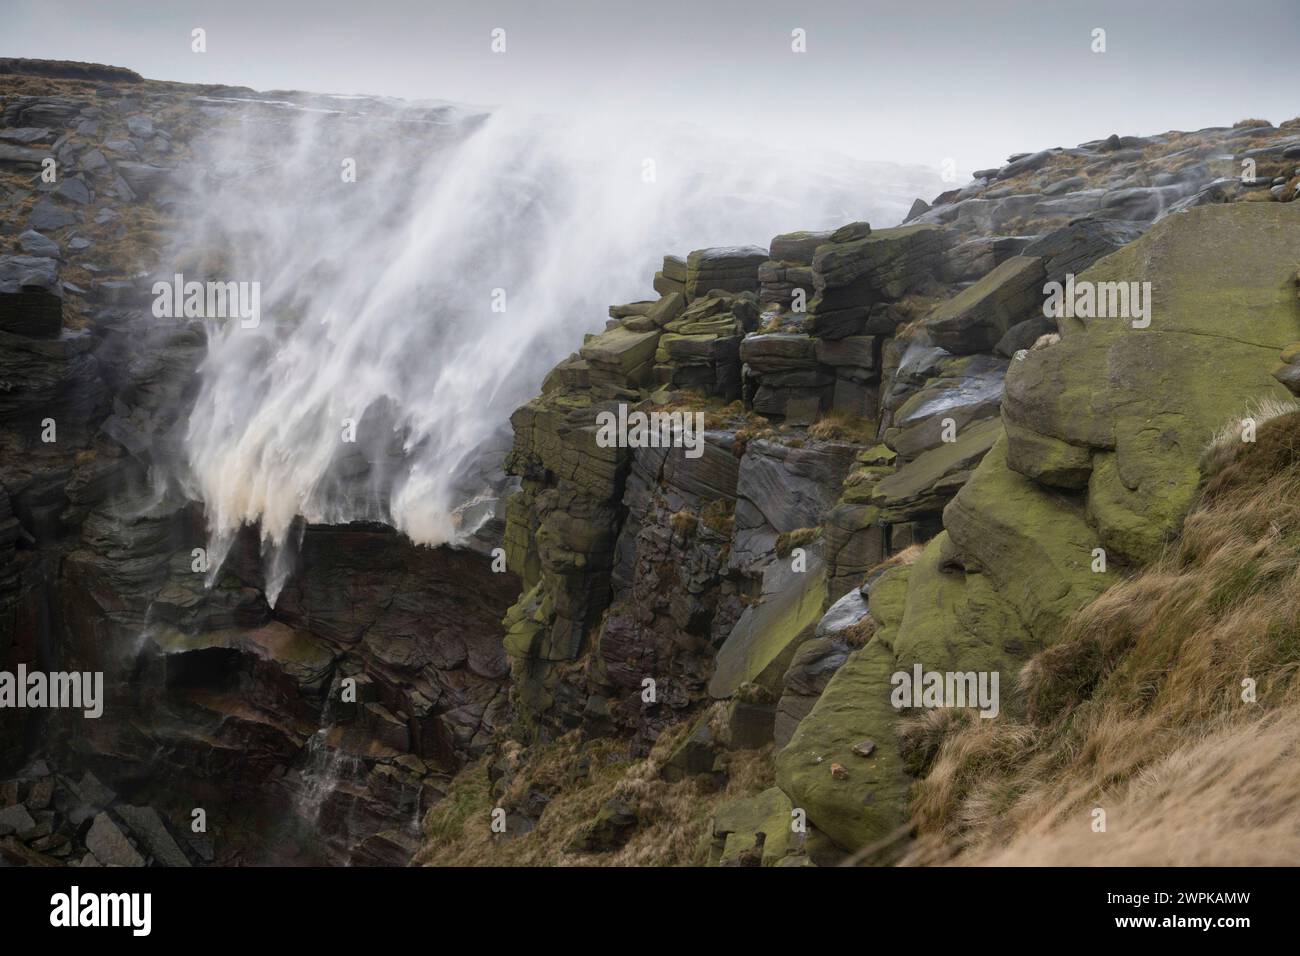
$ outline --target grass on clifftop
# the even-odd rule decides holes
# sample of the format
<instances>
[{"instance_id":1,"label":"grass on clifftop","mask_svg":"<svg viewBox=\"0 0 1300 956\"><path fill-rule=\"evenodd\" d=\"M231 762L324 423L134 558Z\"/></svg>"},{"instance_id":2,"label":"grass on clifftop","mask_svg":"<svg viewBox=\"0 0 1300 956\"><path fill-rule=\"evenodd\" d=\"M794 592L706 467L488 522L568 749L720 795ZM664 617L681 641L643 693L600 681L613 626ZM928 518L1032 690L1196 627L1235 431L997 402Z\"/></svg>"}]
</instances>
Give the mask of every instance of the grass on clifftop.
<instances>
[{"instance_id":1,"label":"grass on clifftop","mask_svg":"<svg viewBox=\"0 0 1300 956\"><path fill-rule=\"evenodd\" d=\"M905 863L1176 865L1274 865L1300 860L1300 511L1300 412L1261 423L1255 444L1239 443L1232 455L1220 449L1198 506L1188 517L1181 536L1153 566L1109 590L1075 617L1063 642L1034 657L1020 675L1029 713L1023 722L952 717L930 728L936 738L929 775L917 785L912 806L919 833ZM1106 810L1106 832L1094 832L1095 809Z\"/></svg>"}]
</instances>

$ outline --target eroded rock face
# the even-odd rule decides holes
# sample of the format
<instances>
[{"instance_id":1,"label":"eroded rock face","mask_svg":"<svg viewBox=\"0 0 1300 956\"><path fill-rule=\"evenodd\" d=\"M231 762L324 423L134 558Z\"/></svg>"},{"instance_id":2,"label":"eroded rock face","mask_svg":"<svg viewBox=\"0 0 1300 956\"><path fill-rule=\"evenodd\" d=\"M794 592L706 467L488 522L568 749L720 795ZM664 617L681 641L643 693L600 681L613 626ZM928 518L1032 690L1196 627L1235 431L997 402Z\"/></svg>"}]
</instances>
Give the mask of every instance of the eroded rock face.
<instances>
[{"instance_id":1,"label":"eroded rock face","mask_svg":"<svg viewBox=\"0 0 1300 956\"><path fill-rule=\"evenodd\" d=\"M405 863L418 844L418 819L460 766L483 753L495 729L508 723L507 669L498 623L519 585L513 575L493 573L485 555L417 548L385 526L303 527L298 563L272 608L256 532L250 528L209 582L201 507L149 480L152 465L177 459L207 334L199 320L159 321L149 309L162 232L174 223L185 184L202 176L192 142L217 116L239 108L226 91L148 82L126 71L60 73L48 64L5 64L4 75L40 69L49 92L27 74L19 96L0 83L0 132L9 161L0 156L0 203L13 240L0 251L0 668L103 671L107 701L98 721L61 711L0 710L0 794L12 787L40 818L33 832L6 834L0 854L20 863L314 862ZM169 832L187 830L193 807L205 808L209 829L200 846L170 843ZM107 797L72 783L88 768L114 788ZM45 184L38 174L45 157L57 159L59 179ZM246 108L271 112L292 107L251 102ZM596 363L626 361L617 348Z\"/></svg>"},{"instance_id":2,"label":"eroded rock face","mask_svg":"<svg viewBox=\"0 0 1300 956\"><path fill-rule=\"evenodd\" d=\"M883 431L884 442L904 460L912 460L927 452L954 441L961 431L977 422L996 417L1002 400L1003 384L1007 362L983 354L946 363L922 387L901 403L893 413L890 427Z\"/></svg>"},{"instance_id":3,"label":"eroded rock face","mask_svg":"<svg viewBox=\"0 0 1300 956\"><path fill-rule=\"evenodd\" d=\"M1235 413L1245 416L1253 402L1283 394L1269 374L1279 352L1300 330L1293 266L1300 251L1297 210L1276 204L1206 206L1164 219L1140 239L1085 271L1079 282L1151 282L1150 326L1117 318L1062 321L1061 343L1018 357L1008 373L1002 424L987 423L997 441L944 510L944 528L909 569L889 573L868 590L876 637L842 664L778 757L778 783L795 804L807 808L810 821L845 849L881 839L905 820L905 780L896 748L903 711L890 707L891 675L921 665L925 670L998 673L1002 710L1018 708L1012 677L1029 654L1060 639L1070 616L1114 581L1116 565L1149 561L1177 530L1199 483L1199 458L1212 433ZM877 744L867 766L852 752L852 740L863 735ZM881 499L923 457L875 487ZM846 772L834 777L824 768L838 762Z\"/></svg>"},{"instance_id":4,"label":"eroded rock face","mask_svg":"<svg viewBox=\"0 0 1300 956\"><path fill-rule=\"evenodd\" d=\"M203 541L197 515L158 510L138 517L128 508L92 512L81 548L68 554L54 622L63 666L104 670L109 691L104 717L90 728L71 720L65 725L68 758L94 767L146 799L177 800L196 793L220 834L227 813L254 813L259 840L239 848L216 843L220 860L241 852L284 861L291 841L301 841L313 858L343 862L406 862L400 853L413 851L419 813L439 796L451 774L484 751L495 728L507 723L506 664L496 626L514 584L475 555L416 548L384 526L306 527L298 570L291 576L274 610L265 602L256 538L250 534L210 589L193 569L191 544Z\"/></svg>"},{"instance_id":5,"label":"eroded rock face","mask_svg":"<svg viewBox=\"0 0 1300 956\"><path fill-rule=\"evenodd\" d=\"M925 225L910 225L873 232L860 237L852 233L818 248L812 263L815 296L808 308L812 334L825 339L838 339L866 333L881 334L892 330L893 324L882 327L879 320L872 322L873 306L889 300L898 300L911 293L931 289L942 272L944 236L941 231Z\"/></svg>"},{"instance_id":6,"label":"eroded rock face","mask_svg":"<svg viewBox=\"0 0 1300 956\"><path fill-rule=\"evenodd\" d=\"M502 741L542 739L569 730L624 737L638 756L670 725L694 721L664 775L720 782L727 751L777 745L777 786L720 811L712 826L714 860L734 866L824 862L892 834L905 819L911 764L890 695L893 674L913 668L1000 673L1004 709L1017 707L1011 674L1129 564L1148 560L1176 530L1196 488L1198 453L1211 432L1255 398L1285 394L1300 337L1295 206L1235 180L1238 151L1251 151L1266 181L1288 162L1286 131L1204 131L1024 153L885 229L863 223L665 258L652 283L660 298L610 307L610 322L553 369L537 398L515 412L508 469L521 481L505 525L506 575L475 554L416 548L383 525L302 526L299 559L271 606L257 533L249 528L211 582L193 564L205 538L200 506L150 486L149 466L179 452L195 370L206 346L201 322L152 322L147 269L114 253L173 215L192 161L191 137L231 105L225 92L174 88L108 72L94 97L56 85L45 95L5 96L0 114L0 206L16 226L0 263L0 661L105 670L111 716L96 725L0 715L0 762L15 773L41 740L65 739L57 767L0 781L0 853L14 862L406 862L417 845L417 822L467 760L505 761ZM1044 283L1152 282L1150 325L1043 315ZM698 457L682 448L601 444L597 416L620 409L706 415ZM590 852L618 847L640 823L631 805L609 802L579 844ZM173 832L201 802L228 836L196 842ZM511 811L511 835L526 834L547 804L543 793ZM66 175L47 189L34 176L49 153ZM806 840L788 828L794 810L807 812ZM88 766L113 785L107 794L81 775ZM45 418L58 421L58 442L40 440Z\"/></svg>"},{"instance_id":7,"label":"eroded rock face","mask_svg":"<svg viewBox=\"0 0 1300 956\"><path fill-rule=\"evenodd\" d=\"M1028 155L917 212L918 224L884 231L859 222L831 232L778 235L760 263L758 250L709 250L666 261L655 281L661 300L610 308L616 324L552 374L542 396L517 414L514 468L526 485L512 506L511 565L525 577L525 593L506 620L519 708L543 734L567 727L632 734L639 743L704 705L705 689L750 744L770 731L779 745L778 784L826 845L850 850L891 833L904 818L908 777L889 691L892 674L914 667L1004 674L1005 707L1015 708L1012 674L1031 653L1057 640L1070 615L1114 580L1115 569L1094 560L1104 547L1113 566L1138 558L1097 515L1116 511L1106 478L1123 470L1108 461L1119 444L1102 421L1130 399L1101 397L1115 377L1067 345L1077 332L1043 311L1048 281L1083 281L1177 230L1200 231L1196 220L1168 214L1174 202L1205 216L1234 195L1207 189L1213 169L1190 169L1173 182L1121 185L1153 140L1114 149L1101 143ZM677 450L592 449L593 415L622 402L640 409L703 409L714 419L704 459L688 465ZM700 719L672 763L683 774L715 775L729 734ZM761 846L738 847L724 822L715 833L719 860L774 860ZM863 608L860 587L873 566L913 545L925 546L910 562L872 579ZM614 360L642 349L658 330L653 390L644 383L643 360ZM637 696L637 683L670 672L653 707ZM830 628L854 604L850 637ZM1014 235L1008 225L1041 223L1038 234ZM787 560L796 543L807 564L796 573ZM1092 391L1066 394L1084 375ZM1270 334L1261 354L1283 344ZM1132 347L1117 362L1139 362ZM1044 419L1052 406L1072 414Z\"/></svg>"}]
</instances>

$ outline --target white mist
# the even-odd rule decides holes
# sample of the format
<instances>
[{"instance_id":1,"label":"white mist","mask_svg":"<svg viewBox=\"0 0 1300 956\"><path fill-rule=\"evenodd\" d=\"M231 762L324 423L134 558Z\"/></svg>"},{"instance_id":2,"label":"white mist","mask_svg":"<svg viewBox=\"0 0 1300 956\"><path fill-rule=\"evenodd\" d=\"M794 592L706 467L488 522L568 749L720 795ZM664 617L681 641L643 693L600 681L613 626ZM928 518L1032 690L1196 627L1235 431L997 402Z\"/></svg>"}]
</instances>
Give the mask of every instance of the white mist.
<instances>
[{"instance_id":1,"label":"white mist","mask_svg":"<svg viewBox=\"0 0 1300 956\"><path fill-rule=\"evenodd\" d=\"M583 333L604 329L608 304L656 296L649 284L662 256L712 245L765 244L779 231L831 227L859 218L884 226L898 222L913 197L942 191L933 171L863 163L786 143L775 146L721 140L695 128L656 128L624 118L575 119L404 106L384 100L323 100L338 110L251 103L222 106L199 156L205 169L187 206L189 227L175 238L175 271L202 278L260 283L261 319L256 328L209 319L209 346L186 436L187 459L177 476L187 493L205 503L214 576L242 524L258 525L269 556L267 594L273 603L290 569L292 522L386 521L421 544L462 543L475 529L457 507L483 488L482 470L498 464L508 443L508 415L535 392L545 372L580 345ZM342 440L348 419L357 423L355 445ZM346 161L355 160L356 182L345 182Z\"/></svg>"}]
</instances>

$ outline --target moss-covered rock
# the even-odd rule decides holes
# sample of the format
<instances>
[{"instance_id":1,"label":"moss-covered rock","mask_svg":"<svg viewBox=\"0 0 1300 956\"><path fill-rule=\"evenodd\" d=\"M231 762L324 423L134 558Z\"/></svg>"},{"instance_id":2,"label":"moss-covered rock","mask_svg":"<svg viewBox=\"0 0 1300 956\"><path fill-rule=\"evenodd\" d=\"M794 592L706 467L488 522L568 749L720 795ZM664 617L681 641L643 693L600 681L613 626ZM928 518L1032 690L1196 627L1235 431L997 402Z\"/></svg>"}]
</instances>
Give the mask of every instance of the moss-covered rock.
<instances>
[{"instance_id":1,"label":"moss-covered rock","mask_svg":"<svg viewBox=\"0 0 1300 956\"><path fill-rule=\"evenodd\" d=\"M792 806L789 799L779 788L771 787L752 797L732 801L720 807L714 816L712 832L715 843L723 844L713 862L723 865L775 865L797 849L798 839L792 830Z\"/></svg>"},{"instance_id":2,"label":"moss-covered rock","mask_svg":"<svg viewBox=\"0 0 1300 956\"><path fill-rule=\"evenodd\" d=\"M1093 550L1100 545L1097 533L1089 526L1081 497L1046 488L1007 467L1005 435L1000 435L995 445L944 512L944 527L969 568L982 572L1016 609L1032 634L1045 645L1057 641L1069 616L1114 581L1113 571L1093 572Z\"/></svg>"},{"instance_id":3,"label":"moss-covered rock","mask_svg":"<svg viewBox=\"0 0 1300 956\"><path fill-rule=\"evenodd\" d=\"M971 472L993 445L1001 431L1001 423L996 419L988 419L968 426L958 434L955 441L941 444L901 467L896 472L873 485L869 502L879 510L879 520L890 524L912 520L922 515L940 512L970 476Z\"/></svg>"},{"instance_id":4,"label":"moss-covered rock","mask_svg":"<svg viewBox=\"0 0 1300 956\"><path fill-rule=\"evenodd\" d=\"M1074 445L1006 421L1007 447L1007 463L1010 468L1043 484L1065 489L1076 490L1086 487L1092 468L1092 454L1089 447Z\"/></svg>"},{"instance_id":5,"label":"moss-covered rock","mask_svg":"<svg viewBox=\"0 0 1300 956\"><path fill-rule=\"evenodd\" d=\"M1199 482L1198 459L1208 440L1224 422L1247 414L1251 403L1266 397L1287 398L1287 390L1271 376L1279 351L1300 334L1300 306L1290 280L1300 253L1300 217L1287 205L1226 204L1194 208L1164 219L1137 241L1101 260L1076 279L1077 283L1150 283L1150 325L1124 318L1062 318L1060 343L1015 361L1007 374L1004 413L1023 449L1033 432L1075 446L1113 452L1113 457L1096 458L1088 484L1089 514L1098 524L1098 540L1113 556L1146 563L1180 527Z\"/></svg>"},{"instance_id":6,"label":"moss-covered rock","mask_svg":"<svg viewBox=\"0 0 1300 956\"><path fill-rule=\"evenodd\" d=\"M649 384L660 333L658 327L651 323L651 331L634 331L622 326L608 330L585 343L580 350L580 355L589 365L593 374L592 382L597 384L606 383L637 387Z\"/></svg>"},{"instance_id":7,"label":"moss-covered rock","mask_svg":"<svg viewBox=\"0 0 1300 956\"><path fill-rule=\"evenodd\" d=\"M788 745L777 756L777 783L795 807L805 809L809 821L841 847L852 851L886 836L904 822L908 783L894 729L898 716L890 702L890 677L896 669L890 635L898 626L906 601L909 567L895 567L880 577L871 586L867 603L879 629L867 645L850 656L836 672L807 717L800 723ZM878 743L868 758L860 756L853 749L867 737ZM843 773L832 773L837 763Z\"/></svg>"},{"instance_id":8,"label":"moss-covered rock","mask_svg":"<svg viewBox=\"0 0 1300 956\"><path fill-rule=\"evenodd\" d=\"M819 549L809 545L803 570L796 570L794 558L782 558L764 576L764 593L760 602L745 609L717 654L715 671L709 685L709 693L716 698L730 697L744 683L756 683L776 695L780 690L780 681L801 641L810 635L821 615L826 593L824 562Z\"/></svg>"},{"instance_id":9,"label":"moss-covered rock","mask_svg":"<svg viewBox=\"0 0 1300 956\"><path fill-rule=\"evenodd\" d=\"M969 671L998 672L1003 695L1012 690L1012 679L1027 656L1041 646L1021 621L1016 609L987 575L972 573L950 563L954 552L946 532L932 539L911 569L903 617L892 642L897 670L910 671L919 663L925 671Z\"/></svg>"}]
</instances>

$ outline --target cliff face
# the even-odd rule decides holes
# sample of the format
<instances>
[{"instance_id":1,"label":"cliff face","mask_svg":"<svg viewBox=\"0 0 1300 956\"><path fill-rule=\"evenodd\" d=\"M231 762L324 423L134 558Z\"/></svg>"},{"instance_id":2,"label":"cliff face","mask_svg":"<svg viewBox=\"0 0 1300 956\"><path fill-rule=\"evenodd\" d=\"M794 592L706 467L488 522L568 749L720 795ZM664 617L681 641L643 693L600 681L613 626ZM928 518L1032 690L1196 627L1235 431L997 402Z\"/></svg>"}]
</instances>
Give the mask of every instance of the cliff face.
<instances>
[{"instance_id":1,"label":"cliff face","mask_svg":"<svg viewBox=\"0 0 1300 956\"><path fill-rule=\"evenodd\" d=\"M0 71L0 189L0 668L104 671L109 697L98 721L63 712L0 709L0 852L14 862L406 862L422 843L422 861L832 863L867 846L889 860L912 817L908 793L928 773L946 730L929 708L894 705L895 675L923 671L1000 675L999 720L1021 720L1027 707L1014 677L1027 660L1060 642L1075 614L1123 577L1161 557L1201 489L1201 452L1214 432L1294 381L1300 329L1296 192L1300 129L1253 126L1104 140L1014 157L885 230L862 223L774 237L767 247L714 248L667 256L651 282L657 298L610 307L610 322L547 376L540 394L516 411L506 468L521 483L504 516L505 574L478 552L419 548L384 524L296 525L298 561L272 601L258 531L247 527L208 582L203 507L158 477L180 449L208 335L201 320L158 321L149 309L162 247L190 211L184 183L208 175L193 142L222 118L251 115L272 130L296 96L155 83L116 71L22 63ZM607 437L636 413L671 415L667 443ZM1045 285L1096 291L1091 314L1074 299L1059 319L1043 315ZM1121 302L1125 314L1098 316L1097 301ZM209 832L190 827L195 808L208 811ZM1255 161L1257 181L1241 182L1242 160Z\"/></svg>"},{"instance_id":2,"label":"cliff face","mask_svg":"<svg viewBox=\"0 0 1300 956\"><path fill-rule=\"evenodd\" d=\"M1247 126L1139 139L1119 137L1015 158L889 230L856 223L831 233L778 235L768 248L706 249L666 259L653 284L661 298L610 308L610 325L554 370L541 395L517 413L510 468L525 484L510 504L507 553L525 588L506 620L516 706L534 735L627 733L662 778L724 779L732 753L772 745L777 787L717 809L702 852L722 861L821 862L901 836L912 783L927 770L936 741L916 727L925 709L891 701L899 672L998 674L1002 713L1023 711L1015 675L1034 654L1059 642L1071 617L1129 571L1154 560L1177 533L1200 485L1200 454L1215 431L1263 401L1288 397L1279 355L1300 333L1296 288L1295 132ZM702 456L691 461L683 449L600 447L597 415L625 410L702 411L707 428ZM650 747L660 730L696 713L692 732L670 752ZM1071 300L1058 319L1044 315L1045 290L1054 281ZM1257 183L1232 178L1244 158L1258 163ZM1088 306L1073 291L1126 298ZM791 834L792 814L809 825Z\"/></svg>"},{"instance_id":3,"label":"cliff face","mask_svg":"<svg viewBox=\"0 0 1300 956\"><path fill-rule=\"evenodd\" d=\"M159 320L152 311L151 282L176 270L162 252L192 210L186 185L212 173L197 158L192 141L214 124L250 114L270 131L292 104L240 90L182 86L27 63L0 81L0 194L5 216L0 288L0 670L103 671L107 698L98 720L65 710L0 709L0 779L33 819L1 834L4 856L18 862L160 860L152 839L171 861L405 863L418 844L418 822L462 764L481 755L505 713L507 669L498 624L518 584L477 552L421 548L383 525L298 526L298 559L273 608L265 590L268 571L255 529L240 534L210 585L203 509L158 479L177 462L207 340L202 319ZM40 178L46 158L57 164L52 182ZM194 810L205 810L205 829L194 831Z\"/></svg>"}]
</instances>

